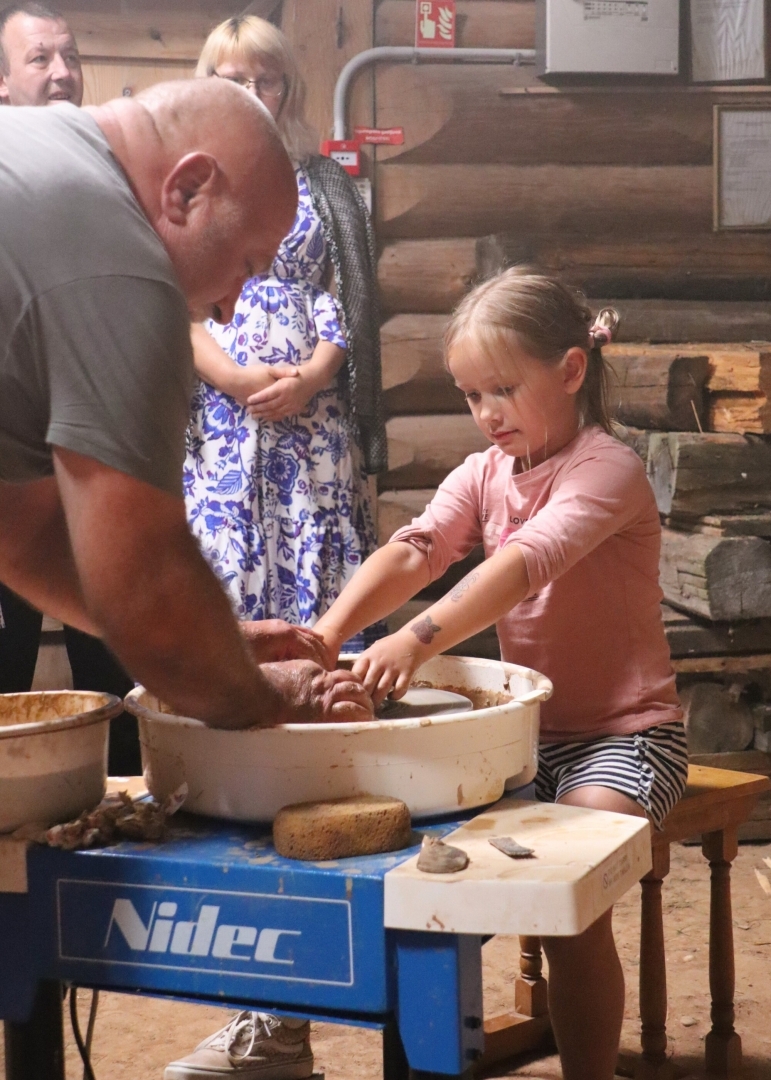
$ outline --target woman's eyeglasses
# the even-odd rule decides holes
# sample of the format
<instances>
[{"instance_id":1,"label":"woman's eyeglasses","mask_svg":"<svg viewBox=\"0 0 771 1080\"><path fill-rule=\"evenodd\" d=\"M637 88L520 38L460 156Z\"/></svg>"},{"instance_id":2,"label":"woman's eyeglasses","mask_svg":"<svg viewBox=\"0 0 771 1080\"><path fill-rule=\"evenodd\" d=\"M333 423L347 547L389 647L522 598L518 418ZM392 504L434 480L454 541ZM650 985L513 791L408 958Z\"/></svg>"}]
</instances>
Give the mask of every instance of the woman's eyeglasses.
<instances>
[{"instance_id":1,"label":"woman's eyeglasses","mask_svg":"<svg viewBox=\"0 0 771 1080\"><path fill-rule=\"evenodd\" d=\"M265 97L275 99L279 99L283 97L287 89L286 76L261 76L255 79L239 75L221 75L214 70L212 74L216 77L230 81L248 90L253 90L259 98Z\"/></svg>"}]
</instances>

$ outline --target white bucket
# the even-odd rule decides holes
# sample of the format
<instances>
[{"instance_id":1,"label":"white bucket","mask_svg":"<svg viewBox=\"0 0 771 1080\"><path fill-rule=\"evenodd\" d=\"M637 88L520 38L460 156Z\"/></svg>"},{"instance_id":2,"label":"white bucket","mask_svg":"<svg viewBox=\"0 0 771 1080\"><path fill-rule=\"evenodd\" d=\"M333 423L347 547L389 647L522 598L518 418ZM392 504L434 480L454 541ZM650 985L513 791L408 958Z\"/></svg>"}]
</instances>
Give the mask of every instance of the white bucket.
<instances>
[{"instance_id":1,"label":"white bucket","mask_svg":"<svg viewBox=\"0 0 771 1080\"><path fill-rule=\"evenodd\" d=\"M126 708L138 717L145 778L149 791L160 801L186 782L189 792L184 808L195 813L242 821L270 822L282 806L298 802L335 799L359 794L386 795L403 800L417 819L490 804L501 797L508 779L524 785L536 774L540 702L549 698L553 689L548 679L535 671L499 661L440 655L420 668L414 683L457 691L488 707L438 716L347 724L294 724L234 731L210 728L199 721L169 714L154 696L139 686L126 697Z\"/></svg>"},{"instance_id":2,"label":"white bucket","mask_svg":"<svg viewBox=\"0 0 771 1080\"><path fill-rule=\"evenodd\" d=\"M124 708L119 698L104 693L73 691L48 691L0 695L0 832L11 832L22 825L35 822L47 825L71 819L98 804L103 796L106 785L109 720Z\"/></svg>"}]
</instances>

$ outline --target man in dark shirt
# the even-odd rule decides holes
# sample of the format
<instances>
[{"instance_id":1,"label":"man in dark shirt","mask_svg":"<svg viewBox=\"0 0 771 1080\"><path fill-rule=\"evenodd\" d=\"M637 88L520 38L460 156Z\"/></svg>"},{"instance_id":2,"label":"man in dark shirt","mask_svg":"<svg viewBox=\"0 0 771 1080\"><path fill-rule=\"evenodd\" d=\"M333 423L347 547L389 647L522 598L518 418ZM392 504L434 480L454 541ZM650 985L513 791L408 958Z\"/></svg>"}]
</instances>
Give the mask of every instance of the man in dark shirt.
<instances>
[{"instance_id":1,"label":"man in dark shirt","mask_svg":"<svg viewBox=\"0 0 771 1080\"><path fill-rule=\"evenodd\" d=\"M161 84L133 99L120 99L95 109L0 109L0 579L34 605L87 632L100 634L132 674L176 710L217 726L239 727L290 721L371 717L371 701L350 673L325 671L325 647L311 632L267 624L236 624L222 591L187 529L181 487L184 438L193 375L188 316L229 321L245 279L268 268L297 208L293 170L267 113L252 96L223 79Z\"/></svg>"}]
</instances>

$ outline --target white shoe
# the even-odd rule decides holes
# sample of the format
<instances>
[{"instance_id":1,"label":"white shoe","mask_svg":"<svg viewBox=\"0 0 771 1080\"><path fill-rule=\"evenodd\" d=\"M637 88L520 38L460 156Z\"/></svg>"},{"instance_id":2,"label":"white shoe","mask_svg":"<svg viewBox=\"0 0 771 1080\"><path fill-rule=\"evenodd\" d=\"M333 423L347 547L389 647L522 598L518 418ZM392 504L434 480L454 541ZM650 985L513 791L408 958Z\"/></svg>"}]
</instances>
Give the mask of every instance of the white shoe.
<instances>
[{"instance_id":1,"label":"white shoe","mask_svg":"<svg viewBox=\"0 0 771 1080\"><path fill-rule=\"evenodd\" d=\"M165 1069L164 1080L222 1080L227 1077L236 1080L308 1080L313 1072L313 1056L310 1045L310 1025L308 1021L284 1020L268 1013L241 1011L226 1026L199 1044L191 1055L171 1063Z\"/></svg>"}]
</instances>

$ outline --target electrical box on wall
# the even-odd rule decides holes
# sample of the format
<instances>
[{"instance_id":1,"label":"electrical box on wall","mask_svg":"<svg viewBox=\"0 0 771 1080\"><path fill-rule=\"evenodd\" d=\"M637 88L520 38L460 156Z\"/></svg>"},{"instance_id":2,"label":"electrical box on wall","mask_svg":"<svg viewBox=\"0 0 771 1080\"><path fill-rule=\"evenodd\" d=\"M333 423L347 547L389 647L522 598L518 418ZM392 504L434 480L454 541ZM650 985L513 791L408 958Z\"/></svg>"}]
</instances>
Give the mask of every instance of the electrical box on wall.
<instances>
[{"instance_id":1,"label":"electrical box on wall","mask_svg":"<svg viewBox=\"0 0 771 1080\"><path fill-rule=\"evenodd\" d=\"M541 75L623 74L628 75L677 75L679 67L679 0L536 0L536 45L538 70Z\"/></svg>"}]
</instances>

